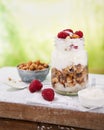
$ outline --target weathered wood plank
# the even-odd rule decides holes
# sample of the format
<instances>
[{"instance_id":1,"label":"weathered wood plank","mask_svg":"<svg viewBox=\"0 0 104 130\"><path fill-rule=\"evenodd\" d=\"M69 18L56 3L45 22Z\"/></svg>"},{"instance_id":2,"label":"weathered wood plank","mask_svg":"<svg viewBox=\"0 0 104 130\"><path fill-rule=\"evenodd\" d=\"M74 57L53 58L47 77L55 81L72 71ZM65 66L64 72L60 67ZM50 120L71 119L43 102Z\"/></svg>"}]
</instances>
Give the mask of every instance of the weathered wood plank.
<instances>
[{"instance_id":1,"label":"weathered wood plank","mask_svg":"<svg viewBox=\"0 0 104 130\"><path fill-rule=\"evenodd\" d=\"M43 123L33 122L28 121L18 120L10 119L0 118L0 130L84 130L86 129L78 128L77 128L69 126L56 125ZM88 130L87 128L86 130Z\"/></svg>"},{"instance_id":2,"label":"weathered wood plank","mask_svg":"<svg viewBox=\"0 0 104 130\"><path fill-rule=\"evenodd\" d=\"M22 104L8 103L4 102L0 102L0 116L1 118L5 118L21 120L36 122L39 122L58 125L71 126L81 128L91 129L98 130L104 130L104 114L100 113L85 112L75 111L64 109L59 109L46 107L30 105Z\"/></svg>"}]
</instances>

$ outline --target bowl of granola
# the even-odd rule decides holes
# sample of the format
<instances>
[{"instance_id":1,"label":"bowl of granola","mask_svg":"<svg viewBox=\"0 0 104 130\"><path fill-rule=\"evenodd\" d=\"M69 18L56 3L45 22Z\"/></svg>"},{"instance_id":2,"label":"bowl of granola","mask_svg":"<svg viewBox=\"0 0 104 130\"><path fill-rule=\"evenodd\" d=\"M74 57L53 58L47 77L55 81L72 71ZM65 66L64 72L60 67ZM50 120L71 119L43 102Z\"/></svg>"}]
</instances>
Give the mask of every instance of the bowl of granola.
<instances>
[{"instance_id":1,"label":"bowl of granola","mask_svg":"<svg viewBox=\"0 0 104 130\"><path fill-rule=\"evenodd\" d=\"M24 63L19 64L17 67L18 73L20 77L23 82L30 82L35 79L37 79L41 81L41 82L45 80L49 72L50 67L49 66L47 63L44 63L39 60L37 61L31 61Z\"/></svg>"}]
</instances>

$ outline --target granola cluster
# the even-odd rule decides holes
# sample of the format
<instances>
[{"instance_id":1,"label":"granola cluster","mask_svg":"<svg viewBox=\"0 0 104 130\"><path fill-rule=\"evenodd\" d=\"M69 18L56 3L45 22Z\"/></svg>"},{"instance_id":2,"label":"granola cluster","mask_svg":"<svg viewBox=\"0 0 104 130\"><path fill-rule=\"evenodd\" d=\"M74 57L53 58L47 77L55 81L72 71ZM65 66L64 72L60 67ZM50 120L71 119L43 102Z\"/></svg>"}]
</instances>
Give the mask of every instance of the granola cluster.
<instances>
[{"instance_id":1,"label":"granola cluster","mask_svg":"<svg viewBox=\"0 0 104 130\"><path fill-rule=\"evenodd\" d=\"M85 85L88 79L88 71L87 66L84 66L80 64L76 65L74 65L68 66L60 71L61 70L55 69L57 68L52 68L52 74L51 78L53 87L55 88L55 85L58 83L62 84L65 88L68 87L73 87L77 85L78 84L83 87L83 85Z\"/></svg>"},{"instance_id":2,"label":"granola cluster","mask_svg":"<svg viewBox=\"0 0 104 130\"><path fill-rule=\"evenodd\" d=\"M40 60L35 61L33 62L34 61L30 61L26 63L21 63L18 67L19 69L26 70L32 70L30 71L38 70L42 70L49 67L49 65L45 63L40 62Z\"/></svg>"}]
</instances>

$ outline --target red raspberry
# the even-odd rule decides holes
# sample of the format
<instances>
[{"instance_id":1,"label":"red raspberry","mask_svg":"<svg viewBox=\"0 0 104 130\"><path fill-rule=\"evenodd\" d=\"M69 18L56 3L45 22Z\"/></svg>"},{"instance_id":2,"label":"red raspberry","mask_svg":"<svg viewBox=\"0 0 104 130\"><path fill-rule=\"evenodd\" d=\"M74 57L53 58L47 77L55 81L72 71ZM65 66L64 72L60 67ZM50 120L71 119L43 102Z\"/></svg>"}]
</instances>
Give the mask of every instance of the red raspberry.
<instances>
[{"instance_id":1,"label":"red raspberry","mask_svg":"<svg viewBox=\"0 0 104 130\"><path fill-rule=\"evenodd\" d=\"M68 36L70 35L66 32L62 31L58 33L57 37L59 38L63 38L64 39Z\"/></svg>"},{"instance_id":2,"label":"red raspberry","mask_svg":"<svg viewBox=\"0 0 104 130\"><path fill-rule=\"evenodd\" d=\"M50 88L45 88L47 89L43 89L42 92L42 96L45 100L50 101L54 100L54 94L55 96L54 90Z\"/></svg>"},{"instance_id":3,"label":"red raspberry","mask_svg":"<svg viewBox=\"0 0 104 130\"><path fill-rule=\"evenodd\" d=\"M40 90L43 86L43 84L38 80L34 80L30 83L29 88L30 92L32 93Z\"/></svg>"},{"instance_id":4,"label":"red raspberry","mask_svg":"<svg viewBox=\"0 0 104 130\"><path fill-rule=\"evenodd\" d=\"M78 46L74 46L74 49L78 49Z\"/></svg>"},{"instance_id":5,"label":"red raspberry","mask_svg":"<svg viewBox=\"0 0 104 130\"><path fill-rule=\"evenodd\" d=\"M81 39L83 36L83 32L81 31L76 31L75 34L77 34Z\"/></svg>"},{"instance_id":6,"label":"red raspberry","mask_svg":"<svg viewBox=\"0 0 104 130\"><path fill-rule=\"evenodd\" d=\"M73 30L71 29L66 29L62 31L68 31L73 33Z\"/></svg>"}]
</instances>

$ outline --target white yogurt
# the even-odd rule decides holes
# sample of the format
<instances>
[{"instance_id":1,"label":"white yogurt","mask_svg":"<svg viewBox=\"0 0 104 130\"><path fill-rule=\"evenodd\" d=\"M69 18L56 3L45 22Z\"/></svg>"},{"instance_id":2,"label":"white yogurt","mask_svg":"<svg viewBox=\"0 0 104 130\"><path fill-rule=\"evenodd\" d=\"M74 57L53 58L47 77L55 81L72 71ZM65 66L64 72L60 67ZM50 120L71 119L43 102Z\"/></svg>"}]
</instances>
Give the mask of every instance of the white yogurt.
<instances>
[{"instance_id":1,"label":"white yogurt","mask_svg":"<svg viewBox=\"0 0 104 130\"><path fill-rule=\"evenodd\" d=\"M73 64L75 65L80 64L84 66L87 66L87 52L84 50L77 51L77 53L74 51L66 52L68 51L66 51L62 53L60 51L56 50L54 50L54 52L52 54L52 66L57 68L61 70L61 69L65 68L70 65L74 65Z\"/></svg>"},{"instance_id":2,"label":"white yogurt","mask_svg":"<svg viewBox=\"0 0 104 130\"><path fill-rule=\"evenodd\" d=\"M79 91L78 94L79 100L81 104L82 105L86 107L90 107L88 108L95 107L99 107L104 105L104 89L103 89L99 87L91 87L93 88L90 87Z\"/></svg>"},{"instance_id":3,"label":"white yogurt","mask_svg":"<svg viewBox=\"0 0 104 130\"><path fill-rule=\"evenodd\" d=\"M55 85L55 89L61 91L65 92L76 93L80 90L86 87L86 85L82 87L81 85L77 84L73 87L72 86L70 87L64 87L62 84L58 83Z\"/></svg>"},{"instance_id":4,"label":"white yogurt","mask_svg":"<svg viewBox=\"0 0 104 130\"><path fill-rule=\"evenodd\" d=\"M61 70L62 69L70 65L74 65L73 64L75 65L80 64L84 66L87 66L87 53L84 48L84 40L83 38L71 39L67 38L65 39L57 38L56 36L55 41L55 49L52 54L52 66L57 68ZM73 47L74 46L78 46L78 48L77 49L73 48ZM73 45L72 47L70 48L71 45Z\"/></svg>"},{"instance_id":5,"label":"white yogurt","mask_svg":"<svg viewBox=\"0 0 104 130\"><path fill-rule=\"evenodd\" d=\"M71 39L69 38L64 39L58 38L56 36L55 41L55 43L56 49L61 51L61 52L66 50L67 51L73 50L74 51L80 50L84 50L84 39L82 38ZM78 49L74 49L73 47L71 49L70 47L72 46L78 46Z\"/></svg>"}]
</instances>

